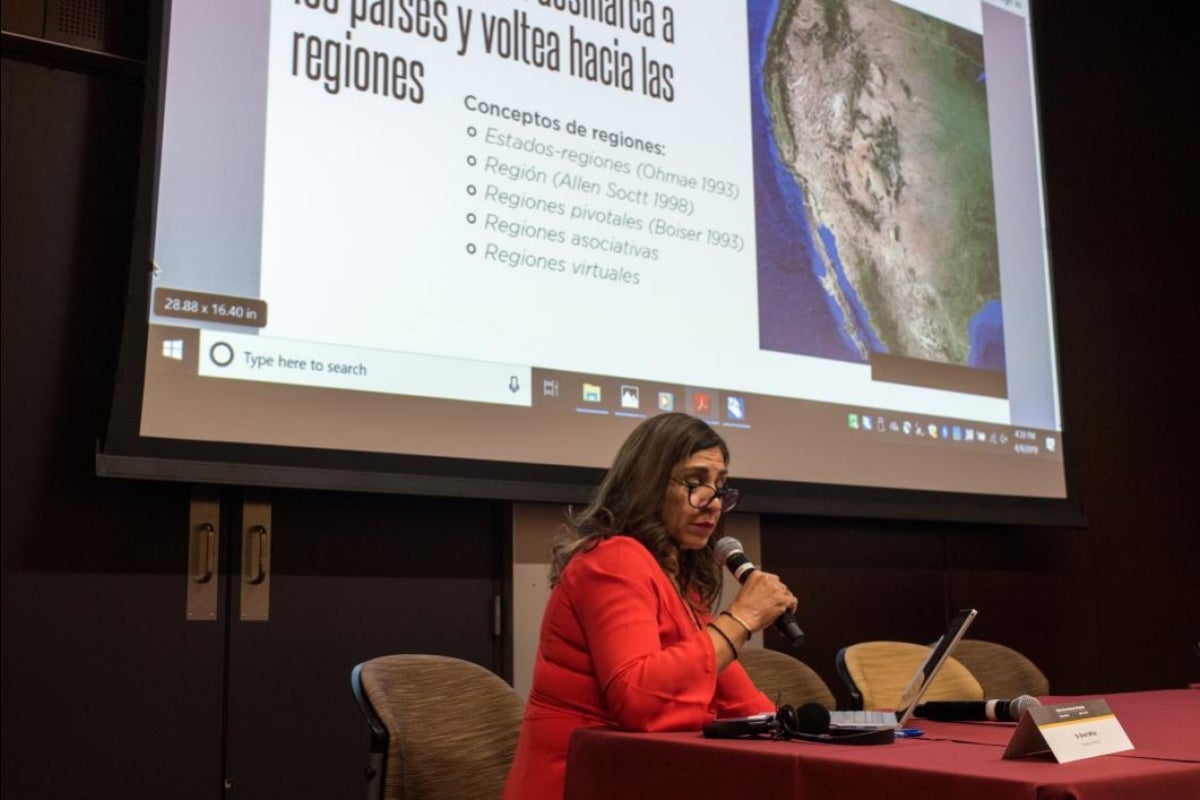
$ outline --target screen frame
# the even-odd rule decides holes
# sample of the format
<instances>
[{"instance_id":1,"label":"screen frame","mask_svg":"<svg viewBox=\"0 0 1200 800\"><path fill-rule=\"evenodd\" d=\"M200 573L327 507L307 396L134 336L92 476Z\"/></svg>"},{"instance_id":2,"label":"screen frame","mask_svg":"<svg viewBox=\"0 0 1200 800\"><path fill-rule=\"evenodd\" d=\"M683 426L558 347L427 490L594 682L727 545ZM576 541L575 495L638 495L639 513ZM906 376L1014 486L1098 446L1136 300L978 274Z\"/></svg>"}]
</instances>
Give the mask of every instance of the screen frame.
<instances>
[{"instance_id":1,"label":"screen frame","mask_svg":"<svg viewBox=\"0 0 1200 800\"><path fill-rule=\"evenodd\" d=\"M604 473L604 469L425 456L151 438L139 435L148 338L152 266L151 247L163 123L162 90L167 55L170 1L153 5L149 21L141 154L124 322L107 428L96 442L96 475L109 478L435 496L572 504L587 503ZM1065 498L1049 498L888 488L775 480L737 480L737 451L732 454L731 474L743 493L742 510L761 513L1077 527L1087 524L1077 493L1076 447L1064 417L1062 438ZM1061 388L1061 342L1052 264L1048 264L1051 295L1054 369ZM1036 19L1030 18L1035 94L1037 72ZM1044 169L1040 177L1042 194L1049 198ZM1038 113L1036 126L1040 153L1042 116ZM1046 245L1052 254L1047 208Z\"/></svg>"}]
</instances>

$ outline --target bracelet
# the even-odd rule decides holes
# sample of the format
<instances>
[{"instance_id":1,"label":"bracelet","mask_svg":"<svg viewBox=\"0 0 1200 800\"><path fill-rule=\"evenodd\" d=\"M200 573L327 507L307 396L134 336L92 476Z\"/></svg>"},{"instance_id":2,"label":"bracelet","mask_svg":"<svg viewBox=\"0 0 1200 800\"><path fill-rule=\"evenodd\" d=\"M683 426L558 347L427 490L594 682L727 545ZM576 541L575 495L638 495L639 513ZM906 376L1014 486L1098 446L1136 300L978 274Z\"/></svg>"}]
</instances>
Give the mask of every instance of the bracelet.
<instances>
[{"instance_id":1,"label":"bracelet","mask_svg":"<svg viewBox=\"0 0 1200 800\"><path fill-rule=\"evenodd\" d=\"M738 650L729 636L712 622L708 622L706 626L717 632L720 637L729 645L734 660L738 660Z\"/></svg>"},{"instance_id":2,"label":"bracelet","mask_svg":"<svg viewBox=\"0 0 1200 800\"><path fill-rule=\"evenodd\" d=\"M747 638L753 635L753 631L747 623L739 617L728 610L720 611L720 615L728 616L741 626L747 632Z\"/></svg>"}]
</instances>

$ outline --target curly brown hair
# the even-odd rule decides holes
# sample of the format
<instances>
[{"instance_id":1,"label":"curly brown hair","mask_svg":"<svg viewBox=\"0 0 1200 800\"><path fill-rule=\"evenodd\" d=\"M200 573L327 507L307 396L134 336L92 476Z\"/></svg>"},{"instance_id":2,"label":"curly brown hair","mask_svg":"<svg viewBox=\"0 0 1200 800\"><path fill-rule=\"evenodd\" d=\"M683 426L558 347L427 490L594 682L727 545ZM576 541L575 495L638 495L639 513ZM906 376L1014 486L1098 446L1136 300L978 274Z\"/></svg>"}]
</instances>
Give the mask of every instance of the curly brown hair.
<instances>
[{"instance_id":1,"label":"curly brown hair","mask_svg":"<svg viewBox=\"0 0 1200 800\"><path fill-rule=\"evenodd\" d=\"M674 576L684 597L705 609L714 608L719 598L721 586L720 570L713 553L714 545L724 528L724 514L719 518L717 528L705 547L699 550L678 550L662 520L665 490L675 466L699 451L718 447L728 465L729 453L726 443L707 423L683 413L668 413L649 418L636 427L622 445L590 504L579 513L569 513L566 533L554 544L550 576L551 586L557 584L567 564L573 556L612 536L628 536L643 544L668 574Z\"/></svg>"}]
</instances>

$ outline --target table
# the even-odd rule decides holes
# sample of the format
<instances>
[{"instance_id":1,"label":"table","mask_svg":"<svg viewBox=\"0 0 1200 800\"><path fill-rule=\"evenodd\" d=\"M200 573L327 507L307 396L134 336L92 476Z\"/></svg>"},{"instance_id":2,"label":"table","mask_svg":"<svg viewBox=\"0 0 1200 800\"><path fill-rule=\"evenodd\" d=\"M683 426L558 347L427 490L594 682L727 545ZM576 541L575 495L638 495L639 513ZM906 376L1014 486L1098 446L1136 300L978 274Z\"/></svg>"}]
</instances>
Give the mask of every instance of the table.
<instances>
[{"instance_id":1,"label":"table","mask_svg":"<svg viewBox=\"0 0 1200 800\"><path fill-rule=\"evenodd\" d=\"M1047 756L1008 760L1000 758L1016 723L946 723L919 721L927 735L874 747L773 740L710 740L697 733L634 733L581 728L571 738L564 800L611 800L618 797L687 799L780 798L970 798L974 800L1142 800L1146 798L1200 800L1200 691L1185 689L1104 695L1136 749L1060 765ZM1047 697L1043 703L1064 702L1083 698Z\"/></svg>"}]
</instances>

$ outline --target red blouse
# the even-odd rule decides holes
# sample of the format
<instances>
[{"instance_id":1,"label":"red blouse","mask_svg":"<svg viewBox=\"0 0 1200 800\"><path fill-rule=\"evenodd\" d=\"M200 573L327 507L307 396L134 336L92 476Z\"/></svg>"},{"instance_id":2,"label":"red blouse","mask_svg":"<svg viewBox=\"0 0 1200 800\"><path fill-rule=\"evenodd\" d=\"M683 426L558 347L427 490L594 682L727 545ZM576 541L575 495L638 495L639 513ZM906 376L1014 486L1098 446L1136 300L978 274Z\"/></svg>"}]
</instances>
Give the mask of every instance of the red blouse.
<instances>
[{"instance_id":1,"label":"red blouse","mask_svg":"<svg viewBox=\"0 0 1200 800\"><path fill-rule=\"evenodd\" d=\"M698 731L704 723L717 717L740 716L774 711L773 702L757 689L737 661L718 675L713 644L704 627L710 615L694 615L679 596L671 580L641 543L626 536L614 536L573 557L551 594L543 618L532 683L514 759L503 796L507 800L562 797L570 733L578 727L608 727L633 731Z\"/></svg>"}]
</instances>

